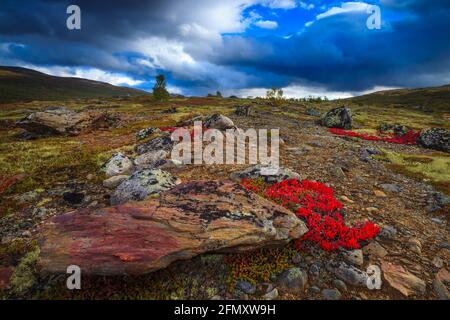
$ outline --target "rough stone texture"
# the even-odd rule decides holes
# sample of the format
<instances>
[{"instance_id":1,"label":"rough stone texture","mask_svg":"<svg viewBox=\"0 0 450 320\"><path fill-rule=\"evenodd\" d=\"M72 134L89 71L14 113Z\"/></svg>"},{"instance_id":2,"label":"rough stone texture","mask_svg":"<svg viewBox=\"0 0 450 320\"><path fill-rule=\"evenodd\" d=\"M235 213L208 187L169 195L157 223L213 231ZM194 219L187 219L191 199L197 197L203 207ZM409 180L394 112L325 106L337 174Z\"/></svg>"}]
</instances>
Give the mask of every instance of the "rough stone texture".
<instances>
[{"instance_id":1,"label":"rough stone texture","mask_svg":"<svg viewBox=\"0 0 450 320\"><path fill-rule=\"evenodd\" d=\"M436 274L436 278L433 282L433 287L439 299L444 300L450 300L450 290L449 292L450 284L450 273L447 269L443 268Z\"/></svg>"},{"instance_id":2,"label":"rough stone texture","mask_svg":"<svg viewBox=\"0 0 450 320\"><path fill-rule=\"evenodd\" d=\"M329 111L322 117L320 121L322 125L331 128L352 129L352 113L350 109L344 106L342 107L334 108Z\"/></svg>"},{"instance_id":3,"label":"rough stone texture","mask_svg":"<svg viewBox=\"0 0 450 320\"><path fill-rule=\"evenodd\" d=\"M136 139L138 140L142 140L148 137L154 133L158 133L162 131L158 128L148 127L150 128L146 128L142 129L136 133Z\"/></svg>"},{"instance_id":4,"label":"rough stone texture","mask_svg":"<svg viewBox=\"0 0 450 320\"><path fill-rule=\"evenodd\" d=\"M115 188L119 185L125 180L130 177L127 175L118 175L109 178L103 181L103 186L110 189L114 189Z\"/></svg>"},{"instance_id":5,"label":"rough stone texture","mask_svg":"<svg viewBox=\"0 0 450 320\"><path fill-rule=\"evenodd\" d=\"M153 168L157 162L166 158L169 154L167 151L160 149L162 150L158 150L151 152L145 153L138 156L134 161L134 163L138 169L142 169Z\"/></svg>"},{"instance_id":6,"label":"rough stone texture","mask_svg":"<svg viewBox=\"0 0 450 320\"><path fill-rule=\"evenodd\" d=\"M169 189L176 185L177 179L167 172L157 169L152 170L147 170L137 171L119 185L111 197L111 204L114 205L121 204L130 201L139 201L144 199L150 195L156 194Z\"/></svg>"},{"instance_id":7,"label":"rough stone texture","mask_svg":"<svg viewBox=\"0 0 450 320\"><path fill-rule=\"evenodd\" d=\"M122 274L140 274L157 270L165 267L174 261L182 259L188 259L202 253L212 251L240 252L285 244L291 240L301 237L307 230L306 225L290 211L259 196L230 181L195 181L181 184L153 199L95 210L84 208L54 217L42 225L40 232L41 253L38 265L43 271L65 273L68 265L74 264L80 266L85 274L117 275Z\"/></svg>"},{"instance_id":8,"label":"rough stone texture","mask_svg":"<svg viewBox=\"0 0 450 320\"><path fill-rule=\"evenodd\" d=\"M163 150L169 152L172 150L174 143L171 138L171 134L168 132L164 132L159 136L143 144L137 145L136 147L136 151L139 155L143 154L160 150Z\"/></svg>"},{"instance_id":9,"label":"rough stone texture","mask_svg":"<svg viewBox=\"0 0 450 320\"><path fill-rule=\"evenodd\" d=\"M418 139L418 143L422 146L426 148L447 152L450 152L450 131L442 128L430 128L422 130Z\"/></svg>"},{"instance_id":10,"label":"rough stone texture","mask_svg":"<svg viewBox=\"0 0 450 320\"><path fill-rule=\"evenodd\" d=\"M134 168L133 162L126 156L120 152L113 154L113 155L109 161L103 167L107 176L110 177L120 175L126 175L131 174Z\"/></svg>"},{"instance_id":11,"label":"rough stone texture","mask_svg":"<svg viewBox=\"0 0 450 320\"><path fill-rule=\"evenodd\" d=\"M424 281L409 272L401 266L392 264L387 262L381 262L381 268L383 272L383 276L390 286L394 288L407 297L413 294L420 295L425 294L426 289L426 285Z\"/></svg>"},{"instance_id":12,"label":"rough stone texture","mask_svg":"<svg viewBox=\"0 0 450 320\"><path fill-rule=\"evenodd\" d=\"M120 119L117 114L102 112L95 110L89 110L80 112L76 112L65 108L66 107L50 107L42 111L35 112L20 120L15 124L18 126L37 136L60 135L76 135L82 130L88 128L107 128L115 126L120 123Z\"/></svg>"},{"instance_id":13,"label":"rough stone texture","mask_svg":"<svg viewBox=\"0 0 450 320\"><path fill-rule=\"evenodd\" d=\"M351 264L358 266L362 266L364 261L363 258L363 253L361 249L357 249L349 251L343 249L341 253L345 261Z\"/></svg>"},{"instance_id":14,"label":"rough stone texture","mask_svg":"<svg viewBox=\"0 0 450 320\"><path fill-rule=\"evenodd\" d=\"M349 265L344 262L336 263L329 263L327 266L327 270L335 274L338 278L347 283L351 285L358 286L366 286L368 277L367 273L353 266Z\"/></svg>"},{"instance_id":15,"label":"rough stone texture","mask_svg":"<svg viewBox=\"0 0 450 320\"><path fill-rule=\"evenodd\" d=\"M382 258L386 256L388 253L386 249L377 242L375 241L368 244L368 245L362 248L363 253L369 256Z\"/></svg>"},{"instance_id":16,"label":"rough stone texture","mask_svg":"<svg viewBox=\"0 0 450 320\"><path fill-rule=\"evenodd\" d=\"M229 118L223 115L217 114L215 114L208 117L204 120L203 126L206 128L212 128L222 130L228 129L235 128L233 121Z\"/></svg>"},{"instance_id":17,"label":"rough stone texture","mask_svg":"<svg viewBox=\"0 0 450 320\"><path fill-rule=\"evenodd\" d=\"M340 300L342 295L341 294L337 289L323 289L321 293L322 297L326 300Z\"/></svg>"},{"instance_id":18,"label":"rough stone texture","mask_svg":"<svg viewBox=\"0 0 450 320\"><path fill-rule=\"evenodd\" d=\"M250 179L263 178L268 183L280 182L286 179L295 178L300 180L300 175L287 168L281 167L276 167L268 165L262 165L258 164L249 167L241 171L238 171L231 173L230 177L235 180Z\"/></svg>"},{"instance_id":19,"label":"rough stone texture","mask_svg":"<svg viewBox=\"0 0 450 320\"><path fill-rule=\"evenodd\" d=\"M280 288L285 291L292 292L300 292L304 290L308 280L307 272L299 268L295 267L290 269L283 271L277 279L277 283Z\"/></svg>"}]
</instances>

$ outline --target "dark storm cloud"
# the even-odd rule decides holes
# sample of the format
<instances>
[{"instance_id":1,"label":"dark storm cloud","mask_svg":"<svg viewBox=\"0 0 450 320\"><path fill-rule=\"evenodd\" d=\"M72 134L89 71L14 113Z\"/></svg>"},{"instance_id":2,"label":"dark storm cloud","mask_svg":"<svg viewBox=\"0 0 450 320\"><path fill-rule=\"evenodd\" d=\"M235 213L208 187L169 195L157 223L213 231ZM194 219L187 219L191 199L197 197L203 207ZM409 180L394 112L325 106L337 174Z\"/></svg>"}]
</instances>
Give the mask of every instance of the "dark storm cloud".
<instances>
[{"instance_id":1,"label":"dark storm cloud","mask_svg":"<svg viewBox=\"0 0 450 320\"><path fill-rule=\"evenodd\" d=\"M446 0L377 0L382 9L383 25L382 30L369 30L364 26L368 15L362 12L335 15L319 20L287 39L276 33L257 38L251 31L233 33L233 28L226 24L232 5L203 0L193 1L151 1L147 0L107 1L84 0L72 1L47 0L25 1L2 0L0 8L0 62L21 65L78 67L91 67L113 72L123 72L135 78L151 78L158 70L166 72L174 84L184 88L202 88L217 88L224 86L235 88L282 86L300 84L323 87L328 90L341 91L362 91L378 86L413 87L444 84L450 80L450 3ZM73 2L82 8L82 30L75 32L66 29L66 8ZM217 17L208 18L208 12L199 15L206 7L215 5L219 11ZM187 25L189 33L183 36L180 32L181 25ZM245 0L235 0L235 7L248 5ZM326 1L314 1L316 8ZM140 46L141 39L153 39ZM214 29L214 23L226 25ZM218 21L223 11L224 21Z\"/></svg>"}]
</instances>

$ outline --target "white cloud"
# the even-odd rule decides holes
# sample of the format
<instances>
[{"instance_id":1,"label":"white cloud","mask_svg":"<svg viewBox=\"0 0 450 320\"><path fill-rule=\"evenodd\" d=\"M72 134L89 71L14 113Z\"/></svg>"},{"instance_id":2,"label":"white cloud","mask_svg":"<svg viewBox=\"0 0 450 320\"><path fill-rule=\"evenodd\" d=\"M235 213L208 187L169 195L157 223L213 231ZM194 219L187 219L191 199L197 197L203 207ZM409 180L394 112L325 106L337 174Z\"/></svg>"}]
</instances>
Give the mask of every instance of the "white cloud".
<instances>
[{"instance_id":1,"label":"white cloud","mask_svg":"<svg viewBox=\"0 0 450 320\"><path fill-rule=\"evenodd\" d=\"M289 98L326 97L331 100L336 99L343 99L368 94L379 91L398 89L402 89L398 87L376 86L370 89L362 91L330 91L324 88L307 86L297 85L289 85L289 86L282 88L284 97ZM228 90L224 91L225 95L236 95L240 97L265 97L266 93L269 88L245 88L247 89L233 90Z\"/></svg>"},{"instance_id":2,"label":"white cloud","mask_svg":"<svg viewBox=\"0 0 450 320\"><path fill-rule=\"evenodd\" d=\"M122 74L104 71L96 68L63 67L58 66L48 67L42 67L31 65L25 65L22 67L33 69L50 75L64 77L70 77L81 78L104 82L114 85L121 86L125 85L128 86L136 86L143 83L143 81L137 80Z\"/></svg>"},{"instance_id":3,"label":"white cloud","mask_svg":"<svg viewBox=\"0 0 450 320\"><path fill-rule=\"evenodd\" d=\"M254 24L258 27L265 29L275 29L279 26L278 25L276 21L264 20L260 20L254 23Z\"/></svg>"},{"instance_id":4,"label":"white cloud","mask_svg":"<svg viewBox=\"0 0 450 320\"><path fill-rule=\"evenodd\" d=\"M341 4L341 7L333 7L325 12L318 15L317 15L316 19L318 20L332 16L345 13L356 12L367 12L368 9L372 7L372 5L362 2L346 2Z\"/></svg>"},{"instance_id":5,"label":"white cloud","mask_svg":"<svg viewBox=\"0 0 450 320\"><path fill-rule=\"evenodd\" d=\"M316 16L316 20L320 20L323 19L337 15L351 13L367 13L368 11L372 6L371 4L368 4L364 2L343 2L340 7L333 7L322 13ZM308 27L312 25L315 21L310 21L305 23L305 27ZM322 7L320 8L323 10L326 8Z\"/></svg>"},{"instance_id":6,"label":"white cloud","mask_svg":"<svg viewBox=\"0 0 450 320\"><path fill-rule=\"evenodd\" d=\"M295 0L267 0L265 1L260 1L262 2L261 4L273 9L292 9L298 6Z\"/></svg>"},{"instance_id":7,"label":"white cloud","mask_svg":"<svg viewBox=\"0 0 450 320\"><path fill-rule=\"evenodd\" d=\"M300 7L307 10L311 10L314 9L315 5L313 4L309 4L302 1L299 2Z\"/></svg>"}]
</instances>

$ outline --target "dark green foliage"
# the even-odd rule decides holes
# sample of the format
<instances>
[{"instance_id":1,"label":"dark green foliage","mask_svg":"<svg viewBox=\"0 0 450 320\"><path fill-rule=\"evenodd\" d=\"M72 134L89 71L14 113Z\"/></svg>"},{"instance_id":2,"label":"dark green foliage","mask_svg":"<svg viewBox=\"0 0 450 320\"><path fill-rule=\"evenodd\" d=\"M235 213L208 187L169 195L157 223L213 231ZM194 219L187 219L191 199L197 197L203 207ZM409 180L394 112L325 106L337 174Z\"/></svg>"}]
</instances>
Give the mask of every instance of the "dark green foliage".
<instances>
[{"instance_id":1,"label":"dark green foliage","mask_svg":"<svg viewBox=\"0 0 450 320\"><path fill-rule=\"evenodd\" d=\"M154 87L153 88L153 97L155 100L162 101L168 99L170 95L166 88L166 83L164 75L161 74L156 77L156 83Z\"/></svg>"}]
</instances>

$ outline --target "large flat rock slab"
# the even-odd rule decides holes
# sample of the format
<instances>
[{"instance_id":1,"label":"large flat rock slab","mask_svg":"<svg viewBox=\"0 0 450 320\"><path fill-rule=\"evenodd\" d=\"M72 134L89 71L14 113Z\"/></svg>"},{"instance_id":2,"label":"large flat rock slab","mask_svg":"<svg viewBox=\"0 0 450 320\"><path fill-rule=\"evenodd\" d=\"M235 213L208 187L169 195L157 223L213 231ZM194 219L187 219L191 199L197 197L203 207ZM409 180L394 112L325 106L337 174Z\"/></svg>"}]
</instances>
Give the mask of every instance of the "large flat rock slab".
<instances>
[{"instance_id":1,"label":"large flat rock slab","mask_svg":"<svg viewBox=\"0 0 450 320\"><path fill-rule=\"evenodd\" d=\"M67 265L80 265L83 274L113 275L124 274L140 274L154 271L165 267L177 260L190 258L205 252L215 251L240 252L284 244L303 235L307 230L306 225L290 211L259 196L230 181L195 181L179 185L161 194L159 198L138 202L133 202L102 209L80 209L50 219L41 227L41 250L39 266L43 271L59 273L66 272Z\"/></svg>"}]
</instances>

